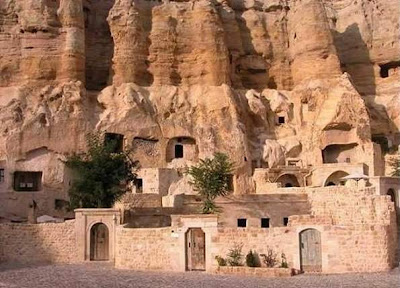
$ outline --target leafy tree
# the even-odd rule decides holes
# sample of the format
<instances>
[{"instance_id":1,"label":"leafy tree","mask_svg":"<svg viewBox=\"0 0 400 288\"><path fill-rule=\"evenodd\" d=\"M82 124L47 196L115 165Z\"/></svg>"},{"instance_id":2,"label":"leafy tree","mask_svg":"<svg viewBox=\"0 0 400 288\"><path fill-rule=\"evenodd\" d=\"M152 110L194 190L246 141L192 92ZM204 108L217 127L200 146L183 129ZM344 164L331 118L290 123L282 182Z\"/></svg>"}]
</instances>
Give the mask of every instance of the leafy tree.
<instances>
[{"instance_id":1,"label":"leafy tree","mask_svg":"<svg viewBox=\"0 0 400 288\"><path fill-rule=\"evenodd\" d=\"M193 178L190 183L193 187L203 198L203 204L202 213L207 214L218 212L218 208L214 202L215 198L219 196L225 196L231 191L230 183L232 178L233 164L225 153L215 153L212 159L208 158L200 160L198 164L189 168L187 173Z\"/></svg>"},{"instance_id":2,"label":"leafy tree","mask_svg":"<svg viewBox=\"0 0 400 288\"><path fill-rule=\"evenodd\" d=\"M137 175L132 171L138 166L138 162L131 160L126 152L114 153L117 145L117 141L111 141L107 143L103 140L103 136L99 133L87 134L87 143L88 151L80 154L75 154L67 158L65 163L67 167L71 168L74 173L75 178L69 192L71 208L76 208L80 207L87 208L110 208L126 191L126 184L135 180Z\"/></svg>"},{"instance_id":3,"label":"leafy tree","mask_svg":"<svg viewBox=\"0 0 400 288\"><path fill-rule=\"evenodd\" d=\"M392 169L391 177L392 176L396 177L400 177L400 155L396 155L396 158L389 160L389 165Z\"/></svg>"}]
</instances>

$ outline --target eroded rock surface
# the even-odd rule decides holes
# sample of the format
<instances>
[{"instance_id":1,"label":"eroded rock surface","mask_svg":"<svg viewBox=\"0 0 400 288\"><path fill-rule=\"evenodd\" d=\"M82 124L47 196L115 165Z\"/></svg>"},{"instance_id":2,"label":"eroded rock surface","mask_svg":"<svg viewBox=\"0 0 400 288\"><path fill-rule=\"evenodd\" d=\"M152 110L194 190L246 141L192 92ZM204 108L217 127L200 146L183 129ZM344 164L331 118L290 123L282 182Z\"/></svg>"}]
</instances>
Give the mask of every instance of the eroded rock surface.
<instances>
[{"instance_id":1,"label":"eroded rock surface","mask_svg":"<svg viewBox=\"0 0 400 288\"><path fill-rule=\"evenodd\" d=\"M322 164L332 157L347 157L350 152L359 162L366 163L369 175L383 175L391 172L378 167L385 153L393 153L399 144L400 110L399 2L386 0L359 1L347 0L268 0L250 1L244 0L186 1L105 0L98 4L88 0L61 1L39 0L2 0L0 7L0 168L4 168L6 177L0 185L1 206L14 207L6 203L21 203L25 208L32 200L13 191L13 173L20 170L44 171L42 193L36 196L40 210L57 212L54 207L55 198L65 199L70 177L61 162L66 154L84 150L85 134L95 129L124 135L124 146L133 148L133 155L146 168L168 168L181 169L217 151L227 152L235 163L235 194L255 193L251 174L256 167L275 168L293 158L300 160L306 168ZM182 143L190 152L182 159L173 159L174 143ZM187 181L182 178L171 187L171 194L179 194L177 190L188 190ZM386 151L380 152L378 143L383 139ZM12 210L1 207L5 214L13 214Z\"/></svg>"}]
</instances>

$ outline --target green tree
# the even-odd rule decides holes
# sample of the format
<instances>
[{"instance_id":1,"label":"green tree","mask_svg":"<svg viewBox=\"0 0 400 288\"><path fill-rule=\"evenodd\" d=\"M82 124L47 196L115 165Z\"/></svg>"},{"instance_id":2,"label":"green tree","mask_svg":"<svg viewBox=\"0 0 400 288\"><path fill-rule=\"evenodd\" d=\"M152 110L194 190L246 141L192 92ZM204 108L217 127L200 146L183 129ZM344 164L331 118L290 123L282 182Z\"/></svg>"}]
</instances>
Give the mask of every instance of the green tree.
<instances>
[{"instance_id":1,"label":"green tree","mask_svg":"<svg viewBox=\"0 0 400 288\"><path fill-rule=\"evenodd\" d=\"M208 158L200 160L198 164L189 168L187 172L191 177L192 179L190 183L203 199L203 204L202 213L207 214L218 212L218 207L216 206L214 201L217 196L225 196L231 191L231 187L233 164L225 153L215 153L212 159Z\"/></svg>"},{"instance_id":2,"label":"green tree","mask_svg":"<svg viewBox=\"0 0 400 288\"><path fill-rule=\"evenodd\" d=\"M398 177L400 177L400 155L396 155L396 157L389 160L389 165L392 169L391 176Z\"/></svg>"},{"instance_id":3,"label":"green tree","mask_svg":"<svg viewBox=\"0 0 400 288\"><path fill-rule=\"evenodd\" d=\"M102 134L98 133L92 133L87 135L87 152L73 155L67 158L65 164L73 171L74 180L69 192L71 208L110 208L126 191L127 184L135 180L137 175L133 172L138 165L138 162L132 161L129 157L127 152L114 153L117 142L115 141L105 142Z\"/></svg>"}]
</instances>

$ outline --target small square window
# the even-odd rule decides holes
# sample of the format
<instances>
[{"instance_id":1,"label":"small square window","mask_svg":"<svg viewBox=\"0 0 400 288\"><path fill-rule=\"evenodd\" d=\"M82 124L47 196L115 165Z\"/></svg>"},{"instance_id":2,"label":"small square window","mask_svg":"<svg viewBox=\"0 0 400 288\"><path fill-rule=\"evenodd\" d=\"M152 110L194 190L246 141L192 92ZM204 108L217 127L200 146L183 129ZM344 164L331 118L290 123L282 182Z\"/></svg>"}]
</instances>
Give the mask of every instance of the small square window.
<instances>
[{"instance_id":1,"label":"small square window","mask_svg":"<svg viewBox=\"0 0 400 288\"><path fill-rule=\"evenodd\" d=\"M285 117L283 116L279 116L278 119L278 124L284 124L285 122Z\"/></svg>"},{"instance_id":2,"label":"small square window","mask_svg":"<svg viewBox=\"0 0 400 288\"><path fill-rule=\"evenodd\" d=\"M41 191L42 172L34 172L20 171L16 171L14 174L14 190L19 191Z\"/></svg>"},{"instance_id":3,"label":"small square window","mask_svg":"<svg viewBox=\"0 0 400 288\"><path fill-rule=\"evenodd\" d=\"M246 227L247 225L247 219L243 218L239 218L238 220L237 218L237 226L240 227Z\"/></svg>"},{"instance_id":4,"label":"small square window","mask_svg":"<svg viewBox=\"0 0 400 288\"><path fill-rule=\"evenodd\" d=\"M283 225L286 226L288 225L288 221L289 221L288 217L284 217L283 220Z\"/></svg>"},{"instance_id":5,"label":"small square window","mask_svg":"<svg viewBox=\"0 0 400 288\"><path fill-rule=\"evenodd\" d=\"M268 218L261 218L261 228L269 228L270 226L270 219Z\"/></svg>"}]
</instances>

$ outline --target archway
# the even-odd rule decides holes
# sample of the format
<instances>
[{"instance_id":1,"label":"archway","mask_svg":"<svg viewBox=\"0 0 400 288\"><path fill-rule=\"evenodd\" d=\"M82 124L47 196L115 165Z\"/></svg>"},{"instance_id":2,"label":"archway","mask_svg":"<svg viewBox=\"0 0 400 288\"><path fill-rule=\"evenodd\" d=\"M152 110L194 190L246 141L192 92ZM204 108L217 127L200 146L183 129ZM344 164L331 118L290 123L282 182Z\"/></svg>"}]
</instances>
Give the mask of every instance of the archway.
<instances>
[{"instance_id":1,"label":"archway","mask_svg":"<svg viewBox=\"0 0 400 288\"><path fill-rule=\"evenodd\" d=\"M106 225L102 223L98 223L94 225L93 225L90 231L90 260L95 261L105 261L109 260L109 233L108 229Z\"/></svg>"},{"instance_id":2,"label":"archway","mask_svg":"<svg viewBox=\"0 0 400 288\"><path fill-rule=\"evenodd\" d=\"M400 212L398 210L397 204L398 206L397 201L397 199L396 194L394 189L390 188L389 190L388 188L387 195L391 196L390 197L392 202L394 202L394 205L396 213Z\"/></svg>"},{"instance_id":3,"label":"archway","mask_svg":"<svg viewBox=\"0 0 400 288\"><path fill-rule=\"evenodd\" d=\"M299 181L298 180L296 176L292 174L284 174L280 176L279 176L275 182L281 183L281 187L300 187Z\"/></svg>"},{"instance_id":4,"label":"archway","mask_svg":"<svg viewBox=\"0 0 400 288\"><path fill-rule=\"evenodd\" d=\"M201 228L190 228L186 234L186 270L191 271L198 270L200 271L205 270L205 234Z\"/></svg>"},{"instance_id":5,"label":"archway","mask_svg":"<svg viewBox=\"0 0 400 288\"><path fill-rule=\"evenodd\" d=\"M322 264L321 241L321 236L319 231L315 229L307 229L300 232L299 236L300 242L300 264L302 272L322 272Z\"/></svg>"},{"instance_id":6,"label":"archway","mask_svg":"<svg viewBox=\"0 0 400 288\"><path fill-rule=\"evenodd\" d=\"M340 179L342 178L349 175L347 172L341 171L337 171L333 173L325 180L324 185L325 186L338 186L344 184L344 181Z\"/></svg>"},{"instance_id":7,"label":"archway","mask_svg":"<svg viewBox=\"0 0 400 288\"><path fill-rule=\"evenodd\" d=\"M389 195L391 197L391 201L395 203L395 207L396 205L396 197L394 189L390 188L389 190L388 188L387 195Z\"/></svg>"}]
</instances>

